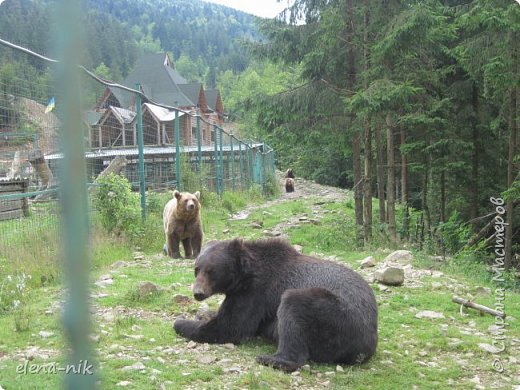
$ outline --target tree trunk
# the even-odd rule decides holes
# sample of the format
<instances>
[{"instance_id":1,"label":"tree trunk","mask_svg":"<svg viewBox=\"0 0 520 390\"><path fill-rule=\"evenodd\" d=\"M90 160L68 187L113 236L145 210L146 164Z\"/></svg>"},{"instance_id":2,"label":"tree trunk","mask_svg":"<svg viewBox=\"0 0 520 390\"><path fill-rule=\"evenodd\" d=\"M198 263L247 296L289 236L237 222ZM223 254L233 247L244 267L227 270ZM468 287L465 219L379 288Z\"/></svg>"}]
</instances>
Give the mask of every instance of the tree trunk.
<instances>
[{"instance_id":1,"label":"tree trunk","mask_svg":"<svg viewBox=\"0 0 520 390\"><path fill-rule=\"evenodd\" d=\"M473 152L472 157L472 168L470 197L471 201L470 210L470 220L477 219L479 206L479 170L480 148L480 136L478 127L479 123L478 119L479 115L479 98L477 86L473 82L472 95L473 118L472 129ZM473 225L475 229L477 225Z\"/></svg>"},{"instance_id":2,"label":"tree trunk","mask_svg":"<svg viewBox=\"0 0 520 390\"><path fill-rule=\"evenodd\" d=\"M423 217L425 234L428 238L431 238L431 223L429 207L428 198L428 185L430 181L431 156L430 153L426 157L425 164L422 193L421 202L422 211L424 218ZM424 241L424 233L422 239Z\"/></svg>"},{"instance_id":3,"label":"tree trunk","mask_svg":"<svg viewBox=\"0 0 520 390\"><path fill-rule=\"evenodd\" d=\"M356 222L356 234L358 242L362 242L363 218L363 191L360 155L361 157L361 136L359 131L355 130L352 139L353 164L354 184L355 216ZM346 26L344 32L347 45L346 57L347 71L346 80L350 90L354 91L356 87L357 72L356 67L356 56L354 38L355 31L354 22L354 7L353 0L346 0ZM356 114L352 112L352 120Z\"/></svg>"},{"instance_id":4,"label":"tree trunk","mask_svg":"<svg viewBox=\"0 0 520 390\"><path fill-rule=\"evenodd\" d=\"M382 141L381 136L381 128L379 124L377 124L374 129L375 129L376 153L376 167L377 185L377 189L379 204L379 222L382 224L386 222L385 192L384 173L384 157Z\"/></svg>"},{"instance_id":5,"label":"tree trunk","mask_svg":"<svg viewBox=\"0 0 520 390\"><path fill-rule=\"evenodd\" d=\"M364 134L364 209L364 238L365 244L370 242L372 234L372 138L371 125L367 117L363 120ZM369 85L367 73L370 67L370 55L368 46L369 42L368 26L370 17L368 4L368 0L364 0L363 2L365 10L364 17L363 48L364 69L365 73L364 82L365 91Z\"/></svg>"},{"instance_id":6,"label":"tree trunk","mask_svg":"<svg viewBox=\"0 0 520 390\"><path fill-rule=\"evenodd\" d=\"M387 114L386 118L387 130L387 161L388 165L387 176L387 200L388 222L388 227L390 239L393 242L397 242L397 238L395 214L395 168L394 149L394 145L393 122L390 114Z\"/></svg>"},{"instance_id":7,"label":"tree trunk","mask_svg":"<svg viewBox=\"0 0 520 390\"><path fill-rule=\"evenodd\" d=\"M40 150L35 150L37 151L30 152L28 158L29 162L37 173L41 180L39 190L44 190L56 185L53 174L48 165L43 154Z\"/></svg>"},{"instance_id":8,"label":"tree trunk","mask_svg":"<svg viewBox=\"0 0 520 390\"><path fill-rule=\"evenodd\" d=\"M517 134L518 124L517 120L518 110L517 104L518 100L518 88L513 84L510 94L510 135L508 155L507 174L507 188L512 188L517 173L515 165L515 159L517 139ZM504 265L506 269L510 269L513 265L512 250L512 246L514 215L514 200L511 196L506 202L506 215L505 244L505 254ZM518 74L520 66L518 56L519 34L515 32L511 32L511 56L513 71L514 74Z\"/></svg>"},{"instance_id":9,"label":"tree trunk","mask_svg":"<svg viewBox=\"0 0 520 390\"><path fill-rule=\"evenodd\" d=\"M440 174L440 222L442 223L446 222L446 218L445 211L446 207L445 190L445 180L446 182L445 176L445 172L443 169Z\"/></svg>"},{"instance_id":10,"label":"tree trunk","mask_svg":"<svg viewBox=\"0 0 520 390\"><path fill-rule=\"evenodd\" d=\"M515 160L517 137L517 88L513 86L510 96L510 133L507 170L507 189L511 188L516 177ZM506 269L510 269L512 265L512 248L513 226L514 220L513 216L514 210L514 200L510 196L506 202L506 218L505 241L505 254L504 265Z\"/></svg>"},{"instance_id":11,"label":"tree trunk","mask_svg":"<svg viewBox=\"0 0 520 390\"><path fill-rule=\"evenodd\" d=\"M372 135L370 125L367 119L364 120L365 139L364 146L365 150L364 155L365 170L364 187L364 237L365 243L370 242L372 234L372 187L371 183L372 171Z\"/></svg>"},{"instance_id":12,"label":"tree trunk","mask_svg":"<svg viewBox=\"0 0 520 390\"><path fill-rule=\"evenodd\" d=\"M408 204L409 200L408 183L407 157L407 155L401 151L401 196L401 200L403 207L403 236L407 239L409 236L409 208ZM406 144L406 130L401 128L400 135L400 142L401 146Z\"/></svg>"},{"instance_id":13,"label":"tree trunk","mask_svg":"<svg viewBox=\"0 0 520 390\"><path fill-rule=\"evenodd\" d=\"M360 135L359 131L355 131L352 138L353 163L354 185L355 214L356 223L356 227L357 237L359 241L362 241L360 234L363 228L363 190L361 170L361 157L360 159L361 145Z\"/></svg>"}]
</instances>

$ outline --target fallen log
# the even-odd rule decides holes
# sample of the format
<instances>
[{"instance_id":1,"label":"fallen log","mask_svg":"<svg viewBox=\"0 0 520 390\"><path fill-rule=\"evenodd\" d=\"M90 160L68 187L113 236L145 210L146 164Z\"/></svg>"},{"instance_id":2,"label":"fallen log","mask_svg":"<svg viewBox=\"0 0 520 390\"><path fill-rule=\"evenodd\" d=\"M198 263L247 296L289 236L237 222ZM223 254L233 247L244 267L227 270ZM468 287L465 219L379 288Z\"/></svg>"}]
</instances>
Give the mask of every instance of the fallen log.
<instances>
[{"instance_id":1,"label":"fallen log","mask_svg":"<svg viewBox=\"0 0 520 390\"><path fill-rule=\"evenodd\" d=\"M107 167L96 177L95 181L97 181L102 178L109 175L109 174L113 173L117 175L121 172L123 168L125 168L127 164L127 160L125 156L118 156L111 160L111 161Z\"/></svg>"},{"instance_id":2,"label":"fallen log","mask_svg":"<svg viewBox=\"0 0 520 390\"><path fill-rule=\"evenodd\" d=\"M472 308L488 314L492 315L496 317L505 318L506 314L503 312L495 310L490 308L459 297L453 296L452 298L452 302L459 304L465 307Z\"/></svg>"}]
</instances>

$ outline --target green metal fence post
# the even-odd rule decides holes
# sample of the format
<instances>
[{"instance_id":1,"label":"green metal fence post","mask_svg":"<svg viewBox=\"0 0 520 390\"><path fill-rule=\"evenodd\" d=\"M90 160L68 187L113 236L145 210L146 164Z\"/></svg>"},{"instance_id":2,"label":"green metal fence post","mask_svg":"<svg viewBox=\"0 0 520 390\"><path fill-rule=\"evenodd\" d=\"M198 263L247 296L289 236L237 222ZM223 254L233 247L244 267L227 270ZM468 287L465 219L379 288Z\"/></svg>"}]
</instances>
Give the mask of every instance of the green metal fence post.
<instances>
[{"instance_id":1,"label":"green metal fence post","mask_svg":"<svg viewBox=\"0 0 520 390\"><path fill-rule=\"evenodd\" d=\"M223 129L219 127L218 127L220 139L220 162L219 166L221 171L220 174L220 194L222 194L223 193L225 189L224 185L225 173L224 167L223 150Z\"/></svg>"},{"instance_id":2,"label":"green metal fence post","mask_svg":"<svg viewBox=\"0 0 520 390\"><path fill-rule=\"evenodd\" d=\"M181 191L181 169L180 165L181 161L180 158L180 140L179 111L175 109L175 138L176 152L175 156L176 176L176 187L178 191Z\"/></svg>"},{"instance_id":3,"label":"green metal fence post","mask_svg":"<svg viewBox=\"0 0 520 390\"><path fill-rule=\"evenodd\" d=\"M251 148L249 144L246 144L246 151L247 169L248 183L248 187L251 187L252 180L251 157Z\"/></svg>"},{"instance_id":4,"label":"green metal fence post","mask_svg":"<svg viewBox=\"0 0 520 390\"><path fill-rule=\"evenodd\" d=\"M236 188L235 187L235 158L233 146L233 135L230 134L230 152L231 162L231 166L232 186L234 192Z\"/></svg>"},{"instance_id":5,"label":"green metal fence post","mask_svg":"<svg viewBox=\"0 0 520 390\"><path fill-rule=\"evenodd\" d=\"M238 142L239 148L239 159L240 177L241 189L245 188L244 187L244 183L243 168L243 159L242 146L242 142L240 141Z\"/></svg>"},{"instance_id":6,"label":"green metal fence post","mask_svg":"<svg viewBox=\"0 0 520 390\"><path fill-rule=\"evenodd\" d=\"M144 156L144 141L142 123L142 111L141 96L138 92L136 95L136 107L137 129L138 153L138 162L139 182L141 206L141 212L142 220L145 221L146 219L146 184L145 179ZM141 89L140 84L136 84L136 90L140 91Z\"/></svg>"},{"instance_id":7,"label":"green metal fence post","mask_svg":"<svg viewBox=\"0 0 520 390\"><path fill-rule=\"evenodd\" d=\"M86 167L81 118L80 80L79 69L75 61L80 58L82 45L81 17L79 0L62 0L58 2L56 17L57 28L55 38L59 55L59 62L55 68L58 85L58 93L59 99L57 107L61 123L64 156L61 169L61 191L63 248L67 293L63 316L64 330L69 342L70 350L67 363L79 369L66 373L64 385L69 389L91 389L96 387L96 377L89 340L90 328L90 310L88 302L89 291L88 286L90 263L88 247L89 226Z\"/></svg>"},{"instance_id":8,"label":"green metal fence post","mask_svg":"<svg viewBox=\"0 0 520 390\"><path fill-rule=\"evenodd\" d=\"M219 196L221 195L219 181L220 183L220 179L219 177L220 173L219 162L218 143L217 132L217 126L213 125L214 142L214 146L215 174L215 181L216 191Z\"/></svg>"}]
</instances>

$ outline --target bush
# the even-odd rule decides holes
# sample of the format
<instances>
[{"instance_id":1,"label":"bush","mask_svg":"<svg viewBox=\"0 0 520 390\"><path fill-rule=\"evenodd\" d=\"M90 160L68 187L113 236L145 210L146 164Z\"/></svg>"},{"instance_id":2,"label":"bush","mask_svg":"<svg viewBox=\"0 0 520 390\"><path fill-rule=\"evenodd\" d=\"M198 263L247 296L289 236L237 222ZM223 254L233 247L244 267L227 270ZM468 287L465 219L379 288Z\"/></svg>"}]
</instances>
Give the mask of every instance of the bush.
<instances>
[{"instance_id":1,"label":"bush","mask_svg":"<svg viewBox=\"0 0 520 390\"><path fill-rule=\"evenodd\" d=\"M460 251L468 241L471 235L471 227L463 222L458 212L454 211L446 222L439 224L438 231L439 236L446 251L451 254L454 254Z\"/></svg>"},{"instance_id":2,"label":"bush","mask_svg":"<svg viewBox=\"0 0 520 390\"><path fill-rule=\"evenodd\" d=\"M265 178L264 191L266 197L276 197L280 195L280 187L279 189L278 181L274 173L272 174L267 174Z\"/></svg>"},{"instance_id":3,"label":"bush","mask_svg":"<svg viewBox=\"0 0 520 390\"><path fill-rule=\"evenodd\" d=\"M96 211L98 212L102 226L110 233L131 235L137 233L140 227L140 207L139 196L131 191L131 185L127 179L122 176L111 174L98 179L99 186L96 190L93 197L93 204Z\"/></svg>"}]
</instances>

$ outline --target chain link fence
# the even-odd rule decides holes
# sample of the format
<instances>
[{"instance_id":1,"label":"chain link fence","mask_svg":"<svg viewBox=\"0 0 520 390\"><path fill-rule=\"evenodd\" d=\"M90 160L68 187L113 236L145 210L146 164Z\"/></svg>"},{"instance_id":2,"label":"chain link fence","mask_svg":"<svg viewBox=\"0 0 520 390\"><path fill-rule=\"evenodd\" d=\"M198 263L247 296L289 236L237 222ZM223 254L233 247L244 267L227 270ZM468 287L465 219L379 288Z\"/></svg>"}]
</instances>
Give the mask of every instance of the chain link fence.
<instances>
[{"instance_id":1,"label":"chain link fence","mask_svg":"<svg viewBox=\"0 0 520 390\"><path fill-rule=\"evenodd\" d=\"M239 138L226 129L228 125L218 113L206 107L174 107L155 102L147 95L146 86L137 85L133 88L104 81L83 68L82 77L82 122L85 151L86 179L89 187L95 186L98 178L111 172L125 176L132 185L133 190L140 193L142 207L145 208L147 194L175 189L193 192L201 188L221 195L226 191L246 190L254 186L264 188L270 176L274 176L274 151L265 144ZM54 107L63 104L50 70L53 61L0 39L0 49L22 62L30 59L32 66L22 70L0 61L0 261L24 261L24 256L41 258L43 267L58 256L60 247L59 232L60 218L57 200L60 195L60 170L64 156L61 139L62 125Z\"/></svg>"}]
</instances>

